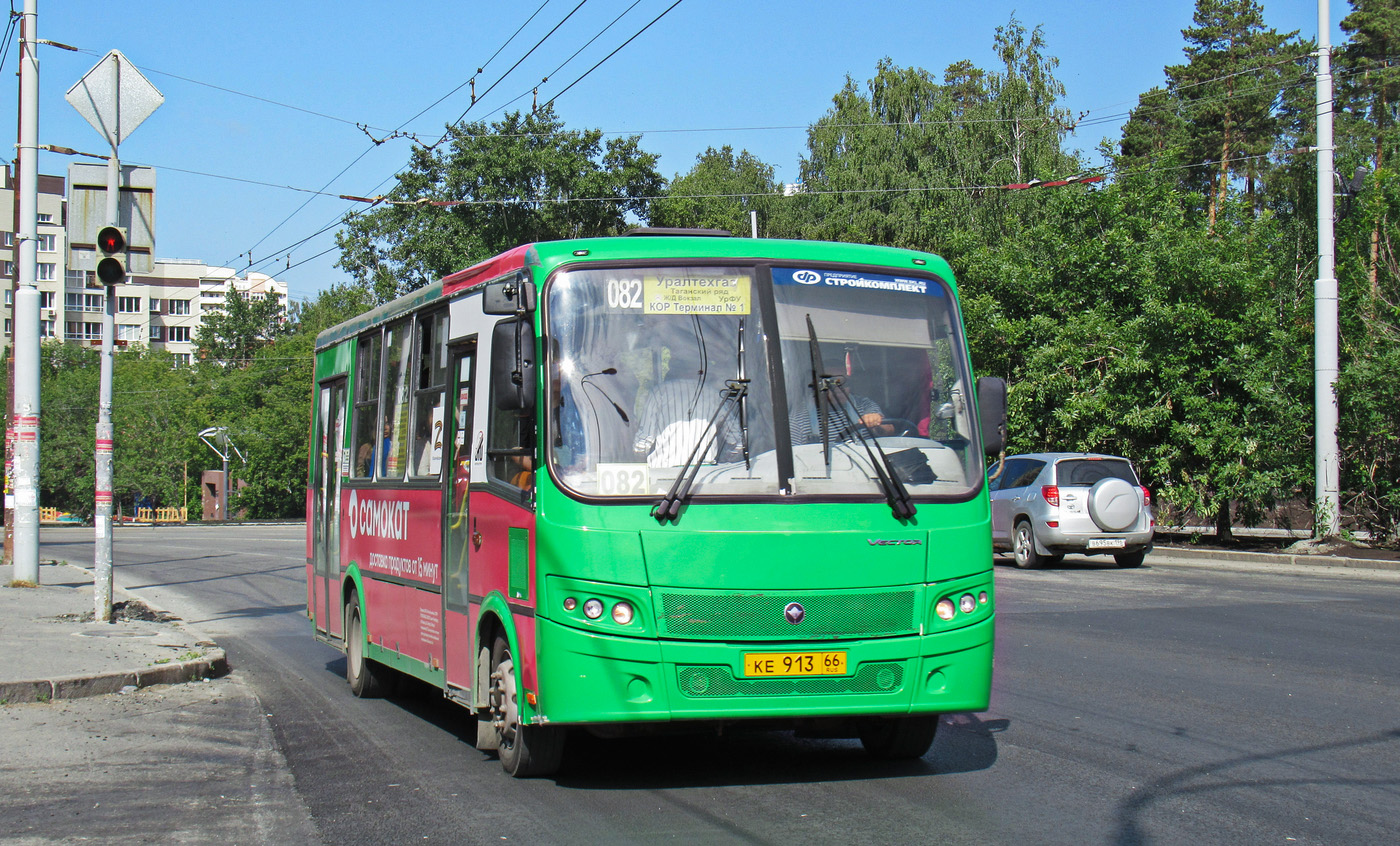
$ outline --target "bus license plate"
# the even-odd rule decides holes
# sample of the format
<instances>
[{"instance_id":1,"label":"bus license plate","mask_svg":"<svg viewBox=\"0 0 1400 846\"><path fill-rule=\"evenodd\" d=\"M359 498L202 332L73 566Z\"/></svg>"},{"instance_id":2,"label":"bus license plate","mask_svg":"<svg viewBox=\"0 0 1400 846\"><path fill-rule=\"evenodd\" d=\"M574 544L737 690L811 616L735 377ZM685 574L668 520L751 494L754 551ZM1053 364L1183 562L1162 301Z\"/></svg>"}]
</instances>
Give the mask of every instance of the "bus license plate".
<instances>
[{"instance_id":1,"label":"bus license plate","mask_svg":"<svg viewBox=\"0 0 1400 846\"><path fill-rule=\"evenodd\" d=\"M844 651L828 652L766 653L746 653L744 657L744 676L749 677L803 676L814 675L846 675L847 655Z\"/></svg>"},{"instance_id":2,"label":"bus license plate","mask_svg":"<svg viewBox=\"0 0 1400 846\"><path fill-rule=\"evenodd\" d=\"M1093 549L1116 548L1124 548L1126 545L1126 539L1122 538L1091 538L1088 542L1088 548Z\"/></svg>"}]
</instances>

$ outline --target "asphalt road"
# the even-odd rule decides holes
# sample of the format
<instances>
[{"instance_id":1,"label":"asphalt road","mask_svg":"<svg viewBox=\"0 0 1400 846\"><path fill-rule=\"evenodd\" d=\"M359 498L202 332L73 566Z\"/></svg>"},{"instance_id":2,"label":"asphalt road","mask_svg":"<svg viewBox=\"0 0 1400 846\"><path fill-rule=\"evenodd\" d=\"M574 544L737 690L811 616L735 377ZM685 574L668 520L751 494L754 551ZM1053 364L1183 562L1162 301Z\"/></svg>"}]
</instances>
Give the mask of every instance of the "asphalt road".
<instances>
[{"instance_id":1,"label":"asphalt road","mask_svg":"<svg viewBox=\"0 0 1400 846\"><path fill-rule=\"evenodd\" d=\"M803 740L781 733L572 742L565 769L556 779L513 780L470 744L473 725L432 691L415 690L391 700L356 700L347 692L340 653L311 640L305 614L303 527L124 528L116 534L117 581L180 615L225 645L235 669L233 683L247 685L259 703L294 789L323 843L792 843L1393 843L1400 794L1400 575L1150 559L1141 570L1120 570L1083 558L1037 573L997 566L998 629L995 686L989 713L948 715L931 752L920 762L893 766L868 761L856 742ZM44 531L42 555L81 564L91 562L91 530Z\"/></svg>"}]
</instances>

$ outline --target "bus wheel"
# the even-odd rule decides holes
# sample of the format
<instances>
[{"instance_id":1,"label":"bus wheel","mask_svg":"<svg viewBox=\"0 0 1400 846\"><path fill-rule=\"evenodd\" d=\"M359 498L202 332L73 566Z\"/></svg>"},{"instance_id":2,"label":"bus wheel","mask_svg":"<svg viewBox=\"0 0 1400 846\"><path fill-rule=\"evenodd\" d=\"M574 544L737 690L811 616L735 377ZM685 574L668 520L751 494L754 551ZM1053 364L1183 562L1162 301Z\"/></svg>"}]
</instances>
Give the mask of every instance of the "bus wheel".
<instances>
[{"instance_id":1,"label":"bus wheel","mask_svg":"<svg viewBox=\"0 0 1400 846\"><path fill-rule=\"evenodd\" d=\"M875 758L885 760L912 759L922 757L932 745L941 717L937 715L921 715L897 718L873 718L865 722L860 733L860 740L867 753Z\"/></svg>"},{"instance_id":2,"label":"bus wheel","mask_svg":"<svg viewBox=\"0 0 1400 846\"><path fill-rule=\"evenodd\" d=\"M346 670L347 681L353 694L361 698L379 698L387 693L387 670L365 656L366 640L357 596L352 597L345 611L345 628L347 665Z\"/></svg>"},{"instance_id":3,"label":"bus wheel","mask_svg":"<svg viewBox=\"0 0 1400 846\"><path fill-rule=\"evenodd\" d=\"M1016 524L1013 536L1013 554L1016 567L1023 569L1038 569L1046 563L1044 558L1036 550L1033 529L1028 521L1022 520Z\"/></svg>"},{"instance_id":4,"label":"bus wheel","mask_svg":"<svg viewBox=\"0 0 1400 846\"><path fill-rule=\"evenodd\" d=\"M504 635L498 635L493 646L489 693L489 704L492 724L496 732L498 757L505 771L515 777L549 775L556 771L561 763L564 735L560 727L521 724L516 677L509 645Z\"/></svg>"}]
</instances>

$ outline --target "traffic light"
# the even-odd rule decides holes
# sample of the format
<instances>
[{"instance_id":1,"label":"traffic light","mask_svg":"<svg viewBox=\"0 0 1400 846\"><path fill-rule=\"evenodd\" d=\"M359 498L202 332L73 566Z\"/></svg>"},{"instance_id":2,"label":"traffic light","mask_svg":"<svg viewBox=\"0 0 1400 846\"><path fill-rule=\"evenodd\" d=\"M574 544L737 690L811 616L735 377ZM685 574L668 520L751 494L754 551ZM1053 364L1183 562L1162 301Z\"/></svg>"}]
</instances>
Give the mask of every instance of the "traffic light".
<instances>
[{"instance_id":1,"label":"traffic light","mask_svg":"<svg viewBox=\"0 0 1400 846\"><path fill-rule=\"evenodd\" d=\"M96 241L99 257L95 273L101 282L110 285L124 282L127 276L126 259L127 240L125 229L115 226L106 226L99 231Z\"/></svg>"}]
</instances>

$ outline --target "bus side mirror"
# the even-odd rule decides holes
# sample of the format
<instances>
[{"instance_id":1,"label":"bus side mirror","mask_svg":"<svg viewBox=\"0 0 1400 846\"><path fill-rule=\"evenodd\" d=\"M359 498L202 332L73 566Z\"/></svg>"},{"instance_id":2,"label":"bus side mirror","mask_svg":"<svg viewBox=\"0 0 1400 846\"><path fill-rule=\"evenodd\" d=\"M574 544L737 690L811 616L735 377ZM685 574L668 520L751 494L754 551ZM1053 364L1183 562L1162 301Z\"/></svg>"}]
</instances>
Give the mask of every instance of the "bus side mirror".
<instances>
[{"instance_id":1,"label":"bus side mirror","mask_svg":"<svg viewBox=\"0 0 1400 846\"><path fill-rule=\"evenodd\" d=\"M536 366L535 357L535 338L532 325L524 318L499 322L493 329L491 356L491 389L497 409L530 412L535 408Z\"/></svg>"},{"instance_id":2,"label":"bus side mirror","mask_svg":"<svg viewBox=\"0 0 1400 846\"><path fill-rule=\"evenodd\" d=\"M1005 446L1006 438L1006 428L1007 390L1005 380L999 377L979 377L976 383L979 421L983 447L985 454L995 456L1001 453Z\"/></svg>"},{"instance_id":3,"label":"bus side mirror","mask_svg":"<svg viewBox=\"0 0 1400 846\"><path fill-rule=\"evenodd\" d=\"M483 292L483 312L492 315L521 315L533 312L536 307L536 291L534 283L528 280L522 271L511 278L486 285Z\"/></svg>"}]
</instances>

